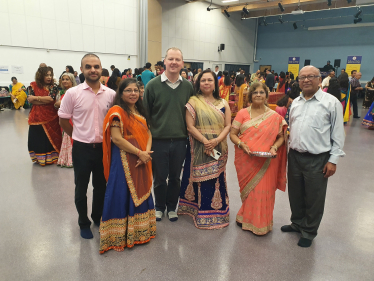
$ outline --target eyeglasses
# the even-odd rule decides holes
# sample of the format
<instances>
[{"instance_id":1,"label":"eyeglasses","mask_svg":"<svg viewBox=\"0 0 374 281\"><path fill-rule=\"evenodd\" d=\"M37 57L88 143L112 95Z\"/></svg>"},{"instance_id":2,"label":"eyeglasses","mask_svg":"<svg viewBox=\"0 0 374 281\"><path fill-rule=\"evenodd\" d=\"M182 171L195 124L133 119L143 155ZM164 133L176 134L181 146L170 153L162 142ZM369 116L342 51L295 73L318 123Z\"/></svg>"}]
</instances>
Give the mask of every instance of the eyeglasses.
<instances>
[{"instance_id":1,"label":"eyeglasses","mask_svg":"<svg viewBox=\"0 0 374 281\"><path fill-rule=\"evenodd\" d=\"M299 76L299 81L304 81L305 79L312 80L316 78L320 77L320 75L309 75L307 76Z\"/></svg>"},{"instance_id":2,"label":"eyeglasses","mask_svg":"<svg viewBox=\"0 0 374 281\"><path fill-rule=\"evenodd\" d=\"M257 94L263 95L267 93L264 91L259 91L261 92L256 91L251 94L253 95L259 95Z\"/></svg>"},{"instance_id":3,"label":"eyeglasses","mask_svg":"<svg viewBox=\"0 0 374 281\"><path fill-rule=\"evenodd\" d=\"M139 92L139 90L137 89L134 90L128 89L123 91L125 92L123 93L130 94L133 92L136 94L140 93Z\"/></svg>"}]
</instances>

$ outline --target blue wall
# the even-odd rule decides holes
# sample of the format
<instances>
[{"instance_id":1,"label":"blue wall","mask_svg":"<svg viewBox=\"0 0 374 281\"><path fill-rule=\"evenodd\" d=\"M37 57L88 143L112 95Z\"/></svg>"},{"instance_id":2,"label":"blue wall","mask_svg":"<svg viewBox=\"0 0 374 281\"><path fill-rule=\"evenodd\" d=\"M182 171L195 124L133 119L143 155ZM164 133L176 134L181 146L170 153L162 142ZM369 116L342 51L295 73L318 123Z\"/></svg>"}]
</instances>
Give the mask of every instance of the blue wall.
<instances>
[{"instance_id":1,"label":"blue wall","mask_svg":"<svg viewBox=\"0 0 374 281\"><path fill-rule=\"evenodd\" d=\"M259 60L254 69L258 69L260 65L271 65L275 72L287 71L289 57L300 57L300 69L304 64L304 59L311 59L311 64L321 69L329 59L333 65L335 59L341 59L341 66L338 71L346 67L347 56L362 56L362 63L361 68L362 76L361 81L369 81L374 75L374 27L345 28L324 30L307 30L308 27L344 24L349 24L353 23L354 15L358 10L355 8L345 8L347 9L330 10L306 13L302 15L287 15L283 16L284 23L279 25L278 17L269 17L265 20L269 23L267 26L258 26L257 60ZM374 6L362 7L362 23L374 22ZM298 28L295 31L292 25L296 20ZM332 19L320 19L328 17L341 17ZM317 18L320 20L307 20ZM269 24L273 22L277 22L274 24ZM262 21L261 17L258 21ZM305 25L304 29L301 25Z\"/></svg>"}]
</instances>

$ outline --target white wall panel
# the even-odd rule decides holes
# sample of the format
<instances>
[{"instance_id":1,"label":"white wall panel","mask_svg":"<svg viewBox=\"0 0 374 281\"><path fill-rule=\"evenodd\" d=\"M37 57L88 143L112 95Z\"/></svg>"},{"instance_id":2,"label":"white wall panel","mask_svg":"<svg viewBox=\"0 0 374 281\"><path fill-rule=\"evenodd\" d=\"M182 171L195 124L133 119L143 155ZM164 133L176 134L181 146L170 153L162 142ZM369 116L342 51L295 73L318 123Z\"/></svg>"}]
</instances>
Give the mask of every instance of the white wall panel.
<instances>
[{"instance_id":1,"label":"white wall panel","mask_svg":"<svg viewBox=\"0 0 374 281\"><path fill-rule=\"evenodd\" d=\"M94 36L95 40L94 41L94 45L92 51L94 50L98 52L105 52L105 28L99 27L95 27L94 30Z\"/></svg>"},{"instance_id":2,"label":"white wall panel","mask_svg":"<svg viewBox=\"0 0 374 281\"><path fill-rule=\"evenodd\" d=\"M114 18L115 11L116 7L114 3L109 3L111 2L105 3L104 1L104 8L105 26L107 28L112 28L114 29L116 24Z\"/></svg>"},{"instance_id":3,"label":"white wall panel","mask_svg":"<svg viewBox=\"0 0 374 281\"><path fill-rule=\"evenodd\" d=\"M0 12L0 18L2 19L0 27L1 41L3 45L12 45L11 32L10 25L9 14ZM2 4L3 10L5 5L3 5Z\"/></svg>"},{"instance_id":4,"label":"white wall panel","mask_svg":"<svg viewBox=\"0 0 374 281\"><path fill-rule=\"evenodd\" d=\"M44 48L49 49L57 49L58 45L57 44L57 35L56 24L54 20L48 19L44 19L43 17L42 22L43 42Z\"/></svg>"},{"instance_id":5,"label":"white wall panel","mask_svg":"<svg viewBox=\"0 0 374 281\"><path fill-rule=\"evenodd\" d=\"M25 15L25 12L23 0L8 0L8 8L9 13L11 13L21 15Z\"/></svg>"},{"instance_id":6,"label":"white wall panel","mask_svg":"<svg viewBox=\"0 0 374 281\"><path fill-rule=\"evenodd\" d=\"M24 16L20 16L16 14L9 14L10 30L11 35L12 45L19 46L28 46L27 32L26 25L26 20ZM17 18L17 20L10 20L13 18Z\"/></svg>"},{"instance_id":7,"label":"white wall panel","mask_svg":"<svg viewBox=\"0 0 374 281\"><path fill-rule=\"evenodd\" d=\"M98 50L96 48L95 39L96 41L96 35L94 31L94 29L100 29L100 28L92 26L84 25L82 27L83 46L83 50L87 52L94 52L94 50ZM101 29L104 30L104 28Z\"/></svg>"},{"instance_id":8,"label":"white wall panel","mask_svg":"<svg viewBox=\"0 0 374 281\"><path fill-rule=\"evenodd\" d=\"M125 16L126 18L124 11L126 6L117 4L116 7L114 17L115 25L115 29L125 30Z\"/></svg>"},{"instance_id":9,"label":"white wall panel","mask_svg":"<svg viewBox=\"0 0 374 281\"><path fill-rule=\"evenodd\" d=\"M28 46L31 47L39 48L43 48L44 44L43 43L43 33L41 32L42 28L42 21L40 17L38 17L26 16L27 36Z\"/></svg>"},{"instance_id":10,"label":"white wall panel","mask_svg":"<svg viewBox=\"0 0 374 281\"><path fill-rule=\"evenodd\" d=\"M92 5L90 0L81 0L81 14L82 24L87 25L93 25L94 21L93 12L93 5Z\"/></svg>"},{"instance_id":11,"label":"white wall panel","mask_svg":"<svg viewBox=\"0 0 374 281\"><path fill-rule=\"evenodd\" d=\"M49 0L40 0L40 5L41 17L44 18L54 20L56 19L55 10L55 6L54 8L55 3L53 1Z\"/></svg>"},{"instance_id":12,"label":"white wall panel","mask_svg":"<svg viewBox=\"0 0 374 281\"><path fill-rule=\"evenodd\" d=\"M105 49L107 53L115 53L115 47L116 43L115 36L115 29L105 28Z\"/></svg>"},{"instance_id":13,"label":"white wall panel","mask_svg":"<svg viewBox=\"0 0 374 281\"><path fill-rule=\"evenodd\" d=\"M40 1L38 0L24 0L24 6L26 15L32 16L35 17L39 17L41 16L40 5Z\"/></svg>"},{"instance_id":14,"label":"white wall panel","mask_svg":"<svg viewBox=\"0 0 374 281\"><path fill-rule=\"evenodd\" d=\"M81 24L81 11L80 0L67 0L67 4L69 9L69 22Z\"/></svg>"},{"instance_id":15,"label":"white wall panel","mask_svg":"<svg viewBox=\"0 0 374 281\"><path fill-rule=\"evenodd\" d=\"M66 1L54 0L55 19L62 22L69 22L69 9L68 2ZM29 0L24 0L27 1Z\"/></svg>"},{"instance_id":16,"label":"white wall panel","mask_svg":"<svg viewBox=\"0 0 374 281\"><path fill-rule=\"evenodd\" d=\"M74 23L70 23L70 30L71 46L71 50L76 51L82 51L84 50L83 39L82 29L82 25Z\"/></svg>"},{"instance_id":17,"label":"white wall panel","mask_svg":"<svg viewBox=\"0 0 374 281\"><path fill-rule=\"evenodd\" d=\"M127 12L125 13L124 14L125 20L125 24L126 30L134 32L135 30L135 19L139 17L138 16L136 13L136 9L133 7L125 7L125 8Z\"/></svg>"},{"instance_id":18,"label":"white wall panel","mask_svg":"<svg viewBox=\"0 0 374 281\"><path fill-rule=\"evenodd\" d=\"M70 29L70 24L67 22L57 20L59 21L56 21L57 41L57 43L58 49L65 50L71 50L71 40L70 35L72 31Z\"/></svg>"},{"instance_id":19,"label":"white wall panel","mask_svg":"<svg viewBox=\"0 0 374 281\"><path fill-rule=\"evenodd\" d=\"M116 35L115 33L116 38L115 51L116 53L121 54L128 53L126 49L126 41L128 41L125 37L125 31L123 30L116 30Z\"/></svg>"},{"instance_id":20,"label":"white wall panel","mask_svg":"<svg viewBox=\"0 0 374 281\"><path fill-rule=\"evenodd\" d=\"M6 0L0 0L0 12L4 13L8 13L8 1Z\"/></svg>"},{"instance_id":21,"label":"white wall panel","mask_svg":"<svg viewBox=\"0 0 374 281\"><path fill-rule=\"evenodd\" d=\"M104 6L104 2L100 0L94 0L90 3L93 7L93 12L92 16L94 19L94 26L105 27L105 19Z\"/></svg>"}]
</instances>

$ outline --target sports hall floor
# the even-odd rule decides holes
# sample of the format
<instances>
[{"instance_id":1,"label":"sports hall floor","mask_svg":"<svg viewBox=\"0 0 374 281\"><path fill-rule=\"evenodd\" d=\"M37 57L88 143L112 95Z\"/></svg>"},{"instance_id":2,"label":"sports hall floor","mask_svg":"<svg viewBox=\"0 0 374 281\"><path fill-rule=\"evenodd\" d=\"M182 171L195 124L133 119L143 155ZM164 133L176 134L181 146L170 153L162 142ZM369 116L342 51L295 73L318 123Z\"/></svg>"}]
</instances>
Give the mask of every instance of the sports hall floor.
<instances>
[{"instance_id":1,"label":"sports hall floor","mask_svg":"<svg viewBox=\"0 0 374 281\"><path fill-rule=\"evenodd\" d=\"M0 112L0 266L0 280L196 280L374 280L374 131L369 131L360 125L362 119L354 119L345 127L347 136L344 150L347 156L339 161L336 174L329 181L325 211L319 233L312 246L306 249L297 246L299 236L295 233L281 233L280 226L289 223L290 212L287 193L277 191L274 215L274 227L272 232L261 238L241 229L235 224L235 216L241 204L233 157L233 145L228 146L230 151L227 169L227 177L231 211L229 227L219 230L198 230L190 217L182 216L175 224L164 218L157 226L157 236L150 243L120 252L110 251L102 255L99 254L99 229L93 225L94 240L85 240L80 238L74 199L73 170L54 166L41 167L32 163L28 155L27 144L28 130L27 117L29 110L20 109ZM92 194L92 186L89 190L89 201ZM363 109L361 117L366 115Z\"/></svg>"}]
</instances>

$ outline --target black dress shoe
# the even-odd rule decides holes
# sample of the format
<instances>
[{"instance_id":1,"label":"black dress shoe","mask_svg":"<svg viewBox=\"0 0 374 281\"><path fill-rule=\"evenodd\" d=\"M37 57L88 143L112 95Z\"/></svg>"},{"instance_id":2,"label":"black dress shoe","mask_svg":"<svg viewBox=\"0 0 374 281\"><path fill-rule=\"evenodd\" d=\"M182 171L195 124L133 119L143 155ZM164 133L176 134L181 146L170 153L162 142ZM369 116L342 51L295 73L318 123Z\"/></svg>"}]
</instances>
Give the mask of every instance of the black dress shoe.
<instances>
[{"instance_id":1,"label":"black dress shoe","mask_svg":"<svg viewBox=\"0 0 374 281\"><path fill-rule=\"evenodd\" d=\"M242 223L241 223L237 221L236 220L236 224L240 227L242 227Z\"/></svg>"},{"instance_id":2,"label":"black dress shoe","mask_svg":"<svg viewBox=\"0 0 374 281\"><path fill-rule=\"evenodd\" d=\"M298 243L298 246L308 248L306 247L310 247L312 243L312 240L305 238L301 237Z\"/></svg>"},{"instance_id":3,"label":"black dress shoe","mask_svg":"<svg viewBox=\"0 0 374 281\"><path fill-rule=\"evenodd\" d=\"M300 234L300 231L296 230L290 225L285 225L281 227L281 231L284 232L299 232Z\"/></svg>"}]
</instances>

